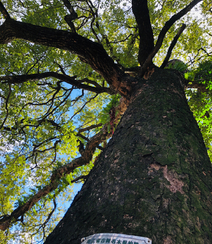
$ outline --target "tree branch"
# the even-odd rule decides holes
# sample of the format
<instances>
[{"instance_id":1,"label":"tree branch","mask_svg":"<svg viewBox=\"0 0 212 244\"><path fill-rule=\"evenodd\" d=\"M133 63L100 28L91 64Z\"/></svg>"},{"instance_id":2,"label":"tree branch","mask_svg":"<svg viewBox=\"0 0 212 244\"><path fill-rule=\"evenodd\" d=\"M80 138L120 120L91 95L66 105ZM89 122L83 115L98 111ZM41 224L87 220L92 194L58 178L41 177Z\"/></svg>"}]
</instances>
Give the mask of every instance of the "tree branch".
<instances>
[{"instance_id":1,"label":"tree branch","mask_svg":"<svg viewBox=\"0 0 212 244\"><path fill-rule=\"evenodd\" d=\"M81 134L81 132L80 134L78 131L77 136L80 137L86 141L89 141L89 139ZM103 147L102 147L98 145L97 148L101 150L103 150Z\"/></svg>"},{"instance_id":2,"label":"tree branch","mask_svg":"<svg viewBox=\"0 0 212 244\"><path fill-rule=\"evenodd\" d=\"M136 21L138 25L139 31L140 40L139 49L139 53L138 58L140 65L144 65L143 64L149 55L152 51L154 47L154 40L152 28L150 21L149 12L147 4L147 0L132 0L132 7L133 13L135 16Z\"/></svg>"},{"instance_id":3,"label":"tree branch","mask_svg":"<svg viewBox=\"0 0 212 244\"><path fill-rule=\"evenodd\" d=\"M76 31L75 27L73 23L73 20L77 19L78 17L77 13L74 10L74 9L71 4L69 0L62 0L64 4L68 10L70 14L65 16L64 18L66 22L69 26L71 28L72 32L76 33Z\"/></svg>"},{"instance_id":4,"label":"tree branch","mask_svg":"<svg viewBox=\"0 0 212 244\"><path fill-rule=\"evenodd\" d=\"M6 99L5 106L6 111L6 115L0 127L1 130L4 125L7 119L9 114L8 105L10 96L12 91L11 88L11 84L9 84L9 92Z\"/></svg>"},{"instance_id":5,"label":"tree branch","mask_svg":"<svg viewBox=\"0 0 212 244\"><path fill-rule=\"evenodd\" d=\"M88 164L92 158L93 154L100 143L104 141L111 136L111 132L108 132L108 124L105 124L99 133L98 133L91 138L86 145L85 149L82 156L73 160L69 163L58 168L51 176L50 184L45 186L32 197L24 204L16 209L9 215L5 215L0 217L0 230L5 230L9 228L12 223L18 222L20 217L21 217L35 205L40 199L48 194L57 188L60 182L59 181L61 178L70 173L75 169L84 165ZM114 121L116 124L126 109L129 101L121 97L119 104L116 108L118 112Z\"/></svg>"},{"instance_id":6,"label":"tree branch","mask_svg":"<svg viewBox=\"0 0 212 244\"><path fill-rule=\"evenodd\" d=\"M108 83L111 87L122 95L127 97L129 87L126 83L122 82L124 78L128 78L120 68L114 63L113 59L109 57L107 53L101 44L94 42L75 33L71 33L71 32L44 27L34 25L13 20L14 19L6 19L3 25L0 26L0 44L5 44L10 42L14 39L23 39L37 44L54 47L68 51L77 54L83 62L87 63L96 71L103 76Z\"/></svg>"},{"instance_id":7,"label":"tree branch","mask_svg":"<svg viewBox=\"0 0 212 244\"><path fill-rule=\"evenodd\" d=\"M193 0L192 2L179 12L171 17L165 24L160 33L158 37L157 43L156 44L152 52L151 53L145 61L143 65L139 74L141 76L143 76L147 68L151 65L153 57L154 57L162 45L163 40L166 34L173 24L187 13L196 5L203 0Z\"/></svg>"},{"instance_id":8,"label":"tree branch","mask_svg":"<svg viewBox=\"0 0 212 244\"><path fill-rule=\"evenodd\" d=\"M104 126L101 131L90 139L85 148L85 150L82 156L73 160L73 161L62 166L55 170L51 177L50 184L45 186L40 190L32 197L25 203L17 208L9 215L7 215L1 216L0 221L0 229L4 231L5 230L9 228L11 224L17 222L19 219L21 217L35 205L40 199L48 194L57 188L59 184L59 180L66 175L71 173L75 169L81 166L88 164L92 158L94 152L97 146L103 141L107 138L107 126Z\"/></svg>"},{"instance_id":9,"label":"tree branch","mask_svg":"<svg viewBox=\"0 0 212 244\"><path fill-rule=\"evenodd\" d=\"M74 9L69 0L62 0L62 1L68 10L71 15L72 15L73 19L72 20L77 18L77 14L74 10Z\"/></svg>"},{"instance_id":10,"label":"tree branch","mask_svg":"<svg viewBox=\"0 0 212 244\"><path fill-rule=\"evenodd\" d=\"M4 6L0 0L0 11L3 15L5 19L10 19L11 18L9 14Z\"/></svg>"},{"instance_id":11,"label":"tree branch","mask_svg":"<svg viewBox=\"0 0 212 244\"><path fill-rule=\"evenodd\" d=\"M85 131L89 130L100 127L101 126L102 126L101 122L100 124L94 125L89 126L85 128L79 129L78 133L81 133Z\"/></svg>"},{"instance_id":12,"label":"tree branch","mask_svg":"<svg viewBox=\"0 0 212 244\"><path fill-rule=\"evenodd\" d=\"M78 181L85 181L87 179L88 175L82 175L78 177L71 181L71 183L76 183Z\"/></svg>"},{"instance_id":13,"label":"tree branch","mask_svg":"<svg viewBox=\"0 0 212 244\"><path fill-rule=\"evenodd\" d=\"M89 79L79 80L75 80L76 77L71 77L65 74L60 74L56 72L46 72L44 73L32 74L22 75L6 76L2 76L0 77L0 81L2 80L6 80L8 84L16 84L25 82L30 80L33 81L46 78L53 77L63 81L80 89L82 89L97 93L97 94L105 92L111 94L115 93L109 88L102 87L97 83L95 83L96 87L91 86L83 84L82 83L82 82L86 82L89 83ZM91 81L92 84L95 84L93 83L95 82Z\"/></svg>"},{"instance_id":14,"label":"tree branch","mask_svg":"<svg viewBox=\"0 0 212 244\"><path fill-rule=\"evenodd\" d=\"M54 206L50 213L49 212L47 219L43 222L45 223L42 223L36 232L31 235L34 235L39 232L39 231L42 227L43 231L43 234L44 232L43 237L44 239L45 235L45 227L47 223L48 223L51 218L57 207L57 203L56 202L55 197L54 195L53 202Z\"/></svg>"},{"instance_id":15,"label":"tree branch","mask_svg":"<svg viewBox=\"0 0 212 244\"><path fill-rule=\"evenodd\" d=\"M111 136L111 132L108 132L108 124L105 124L99 133L98 133L91 138L86 145L85 149L82 156L73 160L69 163L60 167L53 172L50 178L50 183L44 187L40 190L24 204L15 209L10 215L5 215L0 217L0 230L5 230L9 228L12 223L15 223L28 211L42 198L57 188L60 183L60 179L66 175L71 173L75 169L84 165L88 164L92 158L93 154L100 143L104 141ZM126 109L128 105L129 101L122 97L120 100L119 105L115 108L118 112L114 121L114 123L118 123L118 121Z\"/></svg>"},{"instance_id":16,"label":"tree branch","mask_svg":"<svg viewBox=\"0 0 212 244\"><path fill-rule=\"evenodd\" d=\"M177 42L180 36L186 27L186 26L187 25L183 24L177 34L174 38L169 48L166 56L161 66L160 67L160 68L164 68L167 64L170 57L173 49Z\"/></svg>"},{"instance_id":17,"label":"tree branch","mask_svg":"<svg viewBox=\"0 0 212 244\"><path fill-rule=\"evenodd\" d=\"M198 89L198 91L203 92L207 92L210 90L208 89L207 89L205 84L203 84L193 81L187 80L185 79L186 82L185 89L192 88Z\"/></svg>"},{"instance_id":18,"label":"tree branch","mask_svg":"<svg viewBox=\"0 0 212 244\"><path fill-rule=\"evenodd\" d=\"M98 94L96 94L96 95L92 97L87 101L86 101L82 107L77 111L74 113L70 119L71 120L84 109L85 106L92 100L96 98Z\"/></svg>"}]
</instances>

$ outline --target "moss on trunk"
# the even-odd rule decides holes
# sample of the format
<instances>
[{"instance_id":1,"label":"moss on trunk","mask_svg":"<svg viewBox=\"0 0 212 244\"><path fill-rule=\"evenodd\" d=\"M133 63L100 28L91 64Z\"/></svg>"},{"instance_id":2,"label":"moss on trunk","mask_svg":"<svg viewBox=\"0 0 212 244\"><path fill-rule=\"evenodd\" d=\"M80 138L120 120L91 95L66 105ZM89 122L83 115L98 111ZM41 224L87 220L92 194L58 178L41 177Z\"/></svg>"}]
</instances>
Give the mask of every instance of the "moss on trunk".
<instances>
[{"instance_id":1,"label":"moss on trunk","mask_svg":"<svg viewBox=\"0 0 212 244\"><path fill-rule=\"evenodd\" d=\"M212 183L211 164L198 126L188 106L180 79L173 71L157 69L147 81L141 79L135 88L131 97L131 102L108 145L99 158L82 189L75 198L72 205L67 212L65 216L47 239L45 244L69 244L79 244L82 237L101 232L122 233L148 237L153 240L153 244L186 243L212 243Z\"/></svg>"}]
</instances>

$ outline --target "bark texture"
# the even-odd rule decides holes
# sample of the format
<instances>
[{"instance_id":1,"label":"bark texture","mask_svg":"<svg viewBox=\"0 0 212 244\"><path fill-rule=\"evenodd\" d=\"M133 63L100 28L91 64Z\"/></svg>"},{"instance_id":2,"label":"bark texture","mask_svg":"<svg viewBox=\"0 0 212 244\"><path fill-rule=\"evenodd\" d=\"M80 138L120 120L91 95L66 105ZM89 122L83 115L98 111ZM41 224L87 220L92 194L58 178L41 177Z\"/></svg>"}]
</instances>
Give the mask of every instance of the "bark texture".
<instances>
[{"instance_id":1,"label":"bark texture","mask_svg":"<svg viewBox=\"0 0 212 244\"><path fill-rule=\"evenodd\" d=\"M153 240L153 244L188 243L198 243L210 244L212 239L212 183L211 164L198 126L188 106L180 79L176 74L169 70L161 70L157 69L148 80L140 79L132 94L131 102L108 145L99 158L82 189L75 198L67 213L47 239L45 244L79 244L81 238L95 233L108 232L130 234L147 237Z\"/></svg>"}]
</instances>

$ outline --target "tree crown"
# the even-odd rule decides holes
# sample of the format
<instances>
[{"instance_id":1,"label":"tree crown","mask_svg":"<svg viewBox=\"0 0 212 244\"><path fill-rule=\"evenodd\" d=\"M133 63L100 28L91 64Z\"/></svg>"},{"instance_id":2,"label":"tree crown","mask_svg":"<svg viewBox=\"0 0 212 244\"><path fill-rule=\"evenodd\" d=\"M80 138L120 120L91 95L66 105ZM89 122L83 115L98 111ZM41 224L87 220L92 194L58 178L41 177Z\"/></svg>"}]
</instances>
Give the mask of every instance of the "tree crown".
<instances>
[{"instance_id":1,"label":"tree crown","mask_svg":"<svg viewBox=\"0 0 212 244\"><path fill-rule=\"evenodd\" d=\"M155 67L175 69L183 77L186 95L191 108L199 124L210 156L212 152L211 145L211 81L212 77L211 40L212 34L209 27L211 23L212 4L209 0L161 1L131 0L133 1L111 0L103 1L99 0L71 1L67 0L15 1L0 1L1 20L0 33L0 43L2 47L0 51L1 66L0 71L0 89L1 115L0 130L1 162L0 166L1 180L1 216L0 223L1 229L7 231L6 238L1 231L0 238L6 242L19 234L27 244L30 235L42 238L52 231L54 224L60 217L53 215L59 201L71 197L73 182L84 181L96 158L112 135L118 122L129 103L132 86L140 79L144 81ZM7 230L12 223L16 224L18 232ZM173 61L168 63L170 56ZM84 150L81 146L83 142Z\"/></svg>"}]
</instances>

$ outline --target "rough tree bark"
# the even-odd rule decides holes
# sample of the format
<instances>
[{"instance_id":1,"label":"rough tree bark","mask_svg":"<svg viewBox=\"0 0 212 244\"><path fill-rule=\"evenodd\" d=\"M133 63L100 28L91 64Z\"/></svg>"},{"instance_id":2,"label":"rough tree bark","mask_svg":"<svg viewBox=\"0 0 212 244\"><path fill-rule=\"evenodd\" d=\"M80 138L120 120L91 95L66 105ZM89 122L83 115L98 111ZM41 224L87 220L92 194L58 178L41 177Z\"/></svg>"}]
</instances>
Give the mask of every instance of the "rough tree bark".
<instances>
[{"instance_id":1,"label":"rough tree bark","mask_svg":"<svg viewBox=\"0 0 212 244\"><path fill-rule=\"evenodd\" d=\"M45 244L79 244L81 238L95 233L103 232L131 234L148 237L153 240L154 244L167 243L211 243L212 237L212 168L200 131L187 103L181 79L174 71L168 70L155 69L151 77L146 80L140 78L132 93L129 107L123 116L112 138L95 165L82 189L75 198L67 213L47 239Z\"/></svg>"}]
</instances>

